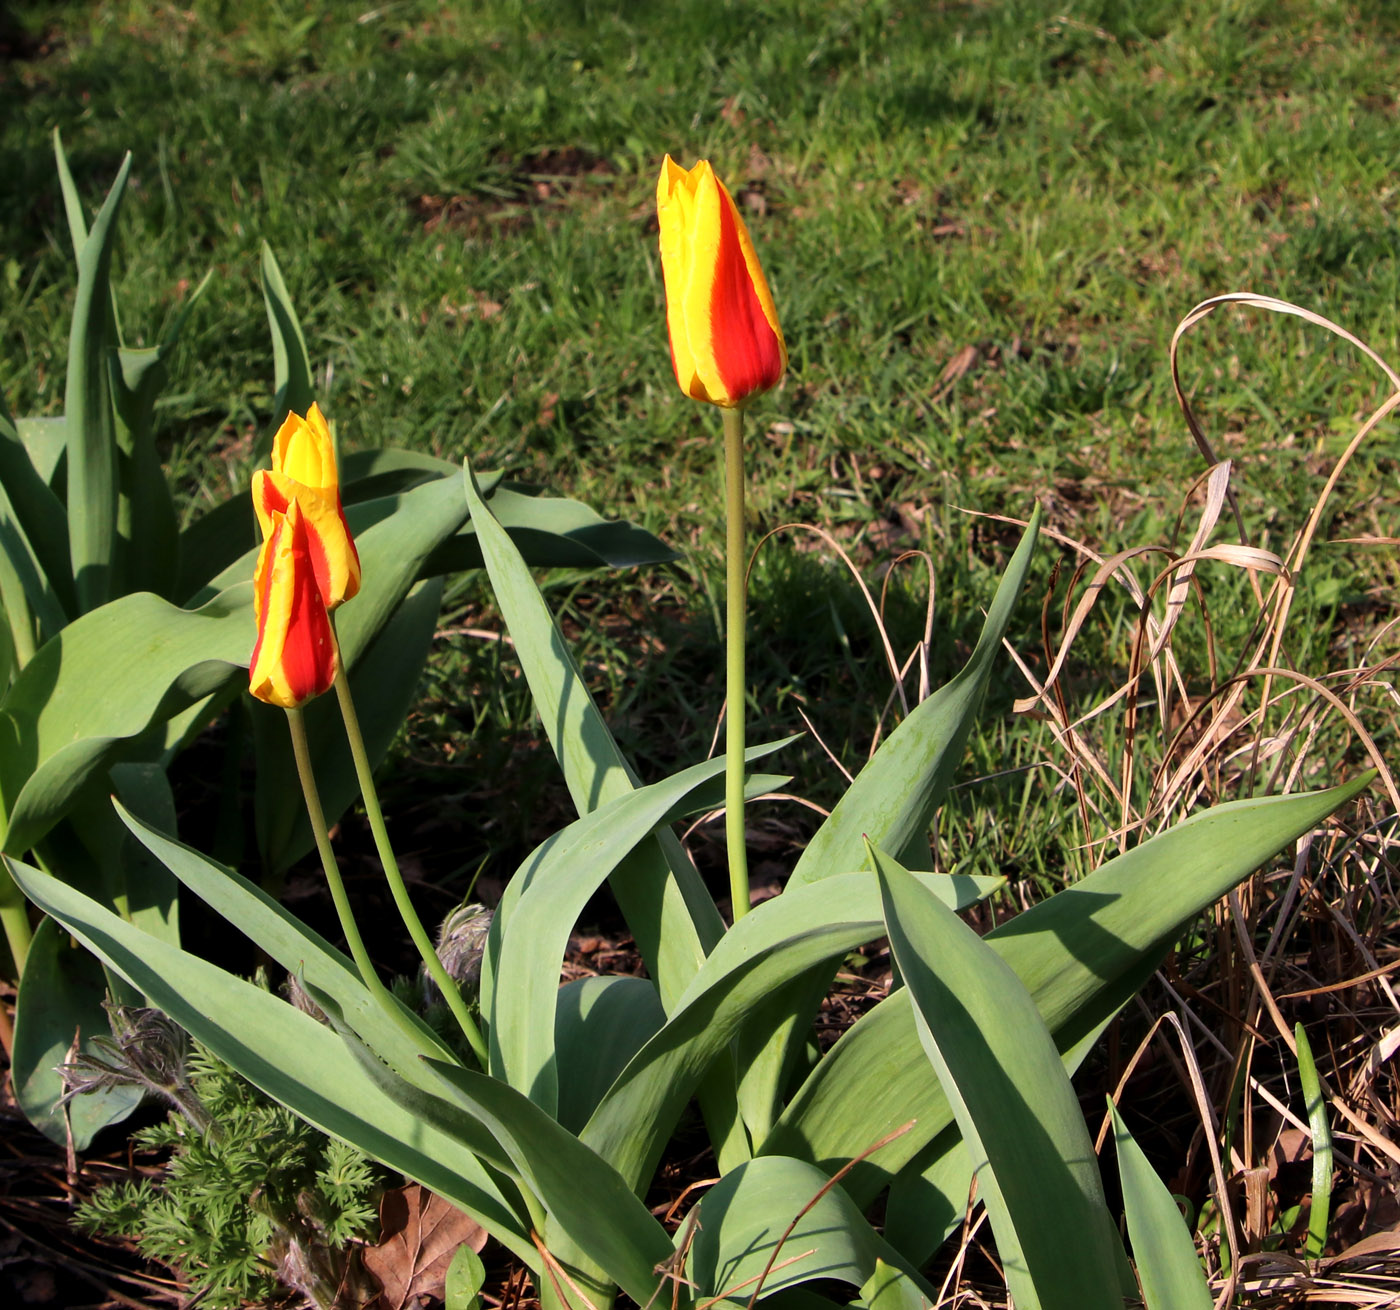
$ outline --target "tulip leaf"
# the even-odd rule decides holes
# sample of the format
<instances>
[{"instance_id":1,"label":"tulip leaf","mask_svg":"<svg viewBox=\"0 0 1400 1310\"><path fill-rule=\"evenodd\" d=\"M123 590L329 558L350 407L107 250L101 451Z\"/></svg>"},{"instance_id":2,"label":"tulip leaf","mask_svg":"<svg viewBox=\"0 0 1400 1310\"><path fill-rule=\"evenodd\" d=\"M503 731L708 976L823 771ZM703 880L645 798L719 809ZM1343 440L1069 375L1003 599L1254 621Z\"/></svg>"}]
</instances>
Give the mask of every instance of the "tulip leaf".
<instances>
[{"instance_id":1,"label":"tulip leaf","mask_svg":"<svg viewBox=\"0 0 1400 1310\"><path fill-rule=\"evenodd\" d=\"M866 838L912 870L928 866L927 833L958 764L1030 565L1042 515L1038 506L1001 580L971 658L958 674L909 713L861 771L804 850L791 876L794 882L816 881L834 871L862 867Z\"/></svg>"},{"instance_id":2,"label":"tulip leaf","mask_svg":"<svg viewBox=\"0 0 1400 1310\"><path fill-rule=\"evenodd\" d=\"M271 246L264 240L261 255L261 283L267 315L272 336L274 360L274 391L273 414L269 426L259 438L254 449L254 457L261 460L269 454L276 432L290 411L305 416L316 398L311 367L302 328Z\"/></svg>"},{"instance_id":3,"label":"tulip leaf","mask_svg":"<svg viewBox=\"0 0 1400 1310\"><path fill-rule=\"evenodd\" d=\"M57 1145L65 1145L71 1128L73 1149L84 1152L100 1129L126 1119L142 1101L142 1089L129 1086L79 1095L70 1101L66 1118L60 1102L65 1086L59 1067L71 1058L75 1042L82 1053L98 1054L91 1039L109 1035L109 1025L103 1002L107 992L107 978L101 962L76 944L68 932L53 918L43 918L30 944L16 1002L11 1074L16 1100L30 1123Z\"/></svg>"},{"instance_id":4,"label":"tulip leaf","mask_svg":"<svg viewBox=\"0 0 1400 1310\"><path fill-rule=\"evenodd\" d=\"M462 476L462 464L418 451L389 447L351 452L340 461L341 491L343 503L349 505L388 494L409 490L412 486L442 478L458 478ZM481 480L484 492L488 496L502 480L502 473L482 474Z\"/></svg>"},{"instance_id":5,"label":"tulip leaf","mask_svg":"<svg viewBox=\"0 0 1400 1310\"><path fill-rule=\"evenodd\" d=\"M119 460L118 534L124 556L124 586L127 591L148 590L167 598L173 597L176 577L179 534L175 507L154 440L154 402L169 378L168 360L174 346L167 343L151 349L122 349L116 352L111 373L111 385L118 424L116 432Z\"/></svg>"},{"instance_id":6,"label":"tulip leaf","mask_svg":"<svg viewBox=\"0 0 1400 1310\"><path fill-rule=\"evenodd\" d=\"M860 773L806 847L792 874L792 882L813 882L836 870L863 867L865 838L889 851L904 867L925 869L929 864L928 829L957 768L1030 564L1041 518L1038 506L998 586L974 652L960 673L911 711ZM757 1141L766 1136L806 1031L793 1025L768 1042L742 1036L738 1061L744 1073L739 1095L745 1121ZM830 988L831 971L825 968L793 983L790 990L793 1015L807 1013Z\"/></svg>"},{"instance_id":7,"label":"tulip leaf","mask_svg":"<svg viewBox=\"0 0 1400 1310\"><path fill-rule=\"evenodd\" d=\"M835 1280L859 1289L875 1275L880 1264L902 1273L917 1288L923 1281L883 1239L839 1188L829 1189L829 1178L809 1163L771 1155L747 1162L726 1174L707 1191L699 1204L686 1273L703 1299L725 1295L741 1303L813 1280Z\"/></svg>"},{"instance_id":8,"label":"tulip leaf","mask_svg":"<svg viewBox=\"0 0 1400 1310\"><path fill-rule=\"evenodd\" d=\"M554 1053L559 1073L558 1121L572 1132L579 1133L611 1084L637 1051L663 1026L666 1016L655 987L649 980L626 976L579 978L559 988L555 1019Z\"/></svg>"},{"instance_id":9,"label":"tulip leaf","mask_svg":"<svg viewBox=\"0 0 1400 1310\"><path fill-rule=\"evenodd\" d=\"M80 196L70 170L59 129L55 126L52 135L56 164L69 232L75 260L80 258L88 236L86 221Z\"/></svg>"},{"instance_id":10,"label":"tulip leaf","mask_svg":"<svg viewBox=\"0 0 1400 1310\"><path fill-rule=\"evenodd\" d=\"M51 418L16 418L14 425L35 472L53 494L57 503L57 513L62 519L63 529L53 547L56 559L69 560L69 516L61 498L63 485L67 480L67 454L69 450L69 422L60 414ZM53 528L45 528L45 532L52 536ZM47 569L49 556L43 556ZM52 507L45 513L52 516ZM10 488L18 495L18 488Z\"/></svg>"},{"instance_id":11,"label":"tulip leaf","mask_svg":"<svg viewBox=\"0 0 1400 1310\"><path fill-rule=\"evenodd\" d=\"M0 704L0 793L8 804L10 825L4 849L13 854L26 850L56 822L89 778L102 769L135 737L237 676L246 663L252 642L251 585L227 591L197 611L181 610L146 592L125 596L78 618L44 646L24 669Z\"/></svg>"},{"instance_id":12,"label":"tulip leaf","mask_svg":"<svg viewBox=\"0 0 1400 1310\"><path fill-rule=\"evenodd\" d=\"M930 1303L914 1279L895 1267L877 1258L875 1271L862 1287L859 1300L855 1303L869 1310L928 1310Z\"/></svg>"},{"instance_id":13,"label":"tulip leaf","mask_svg":"<svg viewBox=\"0 0 1400 1310\"><path fill-rule=\"evenodd\" d=\"M678 555L652 534L625 520L606 520L580 501L529 494L506 484L494 492L488 502L491 513L506 531L527 565L532 567L615 568L670 562ZM482 567L484 560L474 520L442 544L425 565L427 572L449 572Z\"/></svg>"},{"instance_id":14,"label":"tulip leaf","mask_svg":"<svg viewBox=\"0 0 1400 1310\"><path fill-rule=\"evenodd\" d=\"M65 618L76 612L67 531L66 510L35 465L32 455L21 434L22 428L5 417L0 418L0 485L8 499L12 516L37 573L54 596ZM61 426L53 448L61 450Z\"/></svg>"},{"instance_id":15,"label":"tulip leaf","mask_svg":"<svg viewBox=\"0 0 1400 1310\"><path fill-rule=\"evenodd\" d=\"M474 476L468 468L467 500L495 597L511 633L538 712L579 814L584 814L636 787L638 780L611 735L518 549L484 502ZM613 892L668 1011L725 928L697 870L672 833L662 833L611 879Z\"/></svg>"},{"instance_id":16,"label":"tulip leaf","mask_svg":"<svg viewBox=\"0 0 1400 1310\"><path fill-rule=\"evenodd\" d=\"M1147 1310L1209 1310L1214 1304L1193 1242L1176 1202L1132 1137L1110 1097L1108 1104L1112 1116L1127 1228Z\"/></svg>"},{"instance_id":17,"label":"tulip leaf","mask_svg":"<svg viewBox=\"0 0 1400 1310\"><path fill-rule=\"evenodd\" d=\"M882 933L878 887L871 873L836 874L820 883L789 888L741 918L717 944L669 1014L665 1027L646 1043L615 1082L584 1129L583 1138L637 1187L649 1177L674 1122L704 1073L769 993L816 964L831 960ZM957 909L974 902L1000 880L931 874L918 876L932 892Z\"/></svg>"},{"instance_id":18,"label":"tulip leaf","mask_svg":"<svg viewBox=\"0 0 1400 1310\"><path fill-rule=\"evenodd\" d=\"M1310 1259L1321 1259L1327 1241L1334 1151L1327 1106L1309 1041L1302 1023L1296 1023L1294 1032L1300 1084L1308 1115L1313 1159L1306 1253Z\"/></svg>"},{"instance_id":19,"label":"tulip leaf","mask_svg":"<svg viewBox=\"0 0 1400 1310\"><path fill-rule=\"evenodd\" d=\"M251 497L240 493L218 504L192 521L179 532L178 569L173 594L185 605L201 603L201 599L222 589L211 581L246 557L246 565L239 580L251 580L259 534Z\"/></svg>"},{"instance_id":20,"label":"tulip leaf","mask_svg":"<svg viewBox=\"0 0 1400 1310\"><path fill-rule=\"evenodd\" d=\"M461 1118L448 1130L422 1118L399 1098L388 1094L333 1030L261 988L143 932L56 879L10 858L6 866L29 898L64 925L92 951L203 1044L258 1087L321 1130L351 1142L391 1168L397 1169L464 1209L528 1265L538 1260L525 1223L506 1202L476 1155L491 1144L488 1136Z\"/></svg>"},{"instance_id":21,"label":"tulip leaf","mask_svg":"<svg viewBox=\"0 0 1400 1310\"><path fill-rule=\"evenodd\" d=\"M579 1253L575 1269L595 1285L595 1295L607 1289L595 1279L601 1273L642 1304L657 1285L655 1266L669 1256L670 1246L665 1230L608 1164L526 1097L501 1081L456 1065L430 1059L424 1063L438 1076L447 1101L431 1098L400 1082L398 1089L408 1103L430 1123L445 1115L449 1125L465 1110L488 1130L510 1157L515 1171L547 1211L546 1244L556 1255Z\"/></svg>"},{"instance_id":22,"label":"tulip leaf","mask_svg":"<svg viewBox=\"0 0 1400 1310\"><path fill-rule=\"evenodd\" d=\"M1060 1051L1068 1052L1093 1033L1140 989L1187 921L1369 784L1370 775L1324 792L1232 802L1198 814L1108 862L1082 880L990 932L984 940L1023 981ZM811 1160L831 1173L884 1133L913 1118L918 1125L873 1160L859 1164L843 1183L859 1204L868 1204L894 1172L909 1163L953 1121L941 1088L919 1073L917 1036L907 991L900 989L862 1016L826 1055L790 1103L762 1150ZM921 1208L906 1221L892 1200L887 1230L894 1244L920 1263L943 1236ZM948 1201L947 1215L961 1217L966 1188ZM929 1148L931 1160L943 1157L943 1148Z\"/></svg>"},{"instance_id":23,"label":"tulip leaf","mask_svg":"<svg viewBox=\"0 0 1400 1310\"><path fill-rule=\"evenodd\" d=\"M133 836L181 882L290 974L294 974L306 985L334 999L350 1026L397 1070L427 1086L436 1082L420 1072L420 1057L425 1054L448 1055L448 1050L424 1023L404 1007L398 1019L386 1014L365 986L352 962L264 891L233 870L190 848L117 805L117 812ZM414 1030L416 1037L409 1037L405 1028Z\"/></svg>"},{"instance_id":24,"label":"tulip leaf","mask_svg":"<svg viewBox=\"0 0 1400 1310\"><path fill-rule=\"evenodd\" d=\"M1123 1310L1117 1278L1116 1235L1104 1199L1093 1148L1078 1100L1061 1064L1060 1055L1027 990L1008 964L911 874L873 852L893 956L909 991L922 1046L949 1101L977 1175L1009 1288L1018 1306L1060 1310Z\"/></svg>"},{"instance_id":25,"label":"tulip leaf","mask_svg":"<svg viewBox=\"0 0 1400 1310\"><path fill-rule=\"evenodd\" d=\"M14 502L4 486L0 483L0 595L9 622L12 646L21 663L27 662L39 644L58 632L66 625L68 618L25 533Z\"/></svg>"},{"instance_id":26,"label":"tulip leaf","mask_svg":"<svg viewBox=\"0 0 1400 1310\"><path fill-rule=\"evenodd\" d=\"M571 928L593 894L657 828L691 812L708 809L721 802L725 760L721 757L699 763L656 784L626 792L579 819L541 844L511 879L493 920L482 965L481 1006L490 1017L491 1071L554 1114L558 1087L553 1048L559 975ZM750 781L749 789L760 795L785 781L761 776ZM757 760L789 743L779 742L749 749L746 760Z\"/></svg>"},{"instance_id":27,"label":"tulip leaf","mask_svg":"<svg viewBox=\"0 0 1400 1310\"><path fill-rule=\"evenodd\" d=\"M131 166L129 152L78 256L78 283L70 332L65 405L67 445L67 491L69 543L78 607L86 613L109 600L117 593L117 536L118 460L109 372L109 352L119 344L112 337L109 275L116 221Z\"/></svg>"}]
</instances>

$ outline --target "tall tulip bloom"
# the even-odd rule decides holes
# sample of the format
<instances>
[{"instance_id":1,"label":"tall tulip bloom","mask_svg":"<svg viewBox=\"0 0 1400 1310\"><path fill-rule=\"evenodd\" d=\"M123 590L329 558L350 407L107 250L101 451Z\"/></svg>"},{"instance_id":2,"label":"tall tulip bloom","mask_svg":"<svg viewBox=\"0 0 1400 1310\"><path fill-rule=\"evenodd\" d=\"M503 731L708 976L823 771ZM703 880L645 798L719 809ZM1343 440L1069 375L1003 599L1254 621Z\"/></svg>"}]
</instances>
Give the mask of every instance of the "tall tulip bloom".
<instances>
[{"instance_id":1,"label":"tall tulip bloom","mask_svg":"<svg viewBox=\"0 0 1400 1310\"><path fill-rule=\"evenodd\" d=\"M750 908L744 817L744 719L745 533L744 528L743 407L752 396L775 387L786 369L787 350L769 288L746 227L730 195L707 160L686 171L666 155L657 185L659 239L673 371L683 392L691 398L719 406L723 415L726 517L726 835L732 908L736 920Z\"/></svg>"},{"instance_id":2,"label":"tall tulip bloom","mask_svg":"<svg viewBox=\"0 0 1400 1310\"><path fill-rule=\"evenodd\" d=\"M259 470L253 478L253 502L265 539L270 533L273 514L286 514L293 501L300 505L317 584L327 609L333 610L358 592L361 579L360 561L342 509L334 448L328 426L319 406L313 403L305 418L290 412L274 439L271 470Z\"/></svg>"},{"instance_id":3,"label":"tall tulip bloom","mask_svg":"<svg viewBox=\"0 0 1400 1310\"><path fill-rule=\"evenodd\" d=\"M687 171L666 156L658 182L657 202L661 257L673 367L681 389L692 398L726 407L739 406L752 395L771 389L782 378L788 355L772 297L746 227L731 196L705 159Z\"/></svg>"},{"instance_id":4,"label":"tall tulip bloom","mask_svg":"<svg viewBox=\"0 0 1400 1310\"><path fill-rule=\"evenodd\" d=\"M250 690L254 697L290 710L329 690L335 681L339 662L330 617L317 583L311 539L300 502L293 499L285 513L273 509L269 514L267 533L256 567L254 602L257 637L250 664Z\"/></svg>"}]
</instances>

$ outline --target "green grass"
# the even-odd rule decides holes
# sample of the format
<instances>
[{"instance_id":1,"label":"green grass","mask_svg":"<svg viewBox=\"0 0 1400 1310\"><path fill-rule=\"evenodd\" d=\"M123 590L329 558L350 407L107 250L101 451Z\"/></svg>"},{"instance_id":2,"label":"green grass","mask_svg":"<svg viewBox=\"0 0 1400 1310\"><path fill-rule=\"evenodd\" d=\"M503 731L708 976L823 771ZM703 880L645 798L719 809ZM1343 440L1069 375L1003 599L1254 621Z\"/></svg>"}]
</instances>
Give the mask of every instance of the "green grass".
<instances>
[{"instance_id":1,"label":"green grass","mask_svg":"<svg viewBox=\"0 0 1400 1310\"><path fill-rule=\"evenodd\" d=\"M711 4L394 4L196 3L14 4L29 56L0 66L0 389L16 414L60 410L72 276L48 134L61 127L80 189L95 204L128 148L136 161L122 220L119 292L127 334L151 339L207 269L215 278L193 317L162 414L191 516L247 479L249 438L270 410L271 362L256 273L259 242L272 242L302 315L327 407L352 445L402 444L500 467L645 523L688 553L685 566L645 578L555 580L551 585L626 742L650 771L705 750L718 708L718 417L680 396L668 368L651 196L660 155L710 156L747 209L793 352L789 379L750 414L753 527L800 520L828 527L872 576L899 549L925 548L937 564L934 683L957 666L1012 537L957 508L1025 517L1034 497L1049 501L1051 524L1104 550L1165 538L1202 463L1177 412L1165 356L1175 322L1203 296L1248 287L1327 312L1385 351L1397 336L1396 196L1389 175L1400 135L1392 78L1400 35L1381 3L1014 1L936 7L843 0ZM1383 379L1324 334L1295 320L1239 311L1215 316L1184 344L1185 377L1212 441L1238 462L1236 485L1250 532L1281 548L1301 523L1332 460L1383 392ZM753 583L755 732L799 728L798 703L850 766L859 762L890 686L869 618L828 552L788 535L764 547ZM407 750L421 762L443 743L478 764L528 717L528 700L498 648L444 642ZM1386 557L1332 550L1314 556L1295 661L1326 668L1329 643L1394 575ZM1034 809L968 844L977 867L1078 867L1062 804L1015 776L993 785L998 805ZM1389 531L1395 438L1383 430L1350 467L1334 535ZM974 747L973 774L1030 762L1039 739L997 717ZM1222 566L1206 574L1216 641L1237 650L1242 579ZM1125 664L1133 623L1121 613L1093 626L1081 658L1085 673ZM922 572L904 568L891 599L893 638L906 653L922 628ZM797 788L830 801L837 775L814 750ZM998 712L1024 690L1009 669L993 696ZM1016 640L1035 647L1040 619L1027 603ZM946 383L944 369L969 345L979 360ZM455 603L481 619L482 592L469 583ZM946 825L985 823L957 802ZM1204 658L1200 633L1182 632L1183 650Z\"/></svg>"}]
</instances>

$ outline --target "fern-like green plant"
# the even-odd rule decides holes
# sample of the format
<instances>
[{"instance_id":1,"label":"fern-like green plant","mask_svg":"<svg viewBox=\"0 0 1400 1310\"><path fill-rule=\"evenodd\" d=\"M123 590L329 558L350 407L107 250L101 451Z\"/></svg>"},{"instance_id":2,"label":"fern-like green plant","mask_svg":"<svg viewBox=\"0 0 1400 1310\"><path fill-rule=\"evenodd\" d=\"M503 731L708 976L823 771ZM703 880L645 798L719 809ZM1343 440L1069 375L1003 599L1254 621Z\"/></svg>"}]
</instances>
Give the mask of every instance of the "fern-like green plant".
<instances>
[{"instance_id":1,"label":"fern-like green plant","mask_svg":"<svg viewBox=\"0 0 1400 1310\"><path fill-rule=\"evenodd\" d=\"M263 1303L294 1289L318 1307L329 1308L357 1273L352 1258L355 1243L377 1231L376 1200L386 1177L360 1151L315 1129L269 1099L197 1043L185 1063L188 1085L210 1124L203 1132L180 1111L132 1135L137 1149L171 1152L162 1177L107 1185L78 1207L74 1221L86 1230L134 1240L144 1255L180 1271L207 1310L233 1310L249 1301Z\"/></svg>"}]
</instances>

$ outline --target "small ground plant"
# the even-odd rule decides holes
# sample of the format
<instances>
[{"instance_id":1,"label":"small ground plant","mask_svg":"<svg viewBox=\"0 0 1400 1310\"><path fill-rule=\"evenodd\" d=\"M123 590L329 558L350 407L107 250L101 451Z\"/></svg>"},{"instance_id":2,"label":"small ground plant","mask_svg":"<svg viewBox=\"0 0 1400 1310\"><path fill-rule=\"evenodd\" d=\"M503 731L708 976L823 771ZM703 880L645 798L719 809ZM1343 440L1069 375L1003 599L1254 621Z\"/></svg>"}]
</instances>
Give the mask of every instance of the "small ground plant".
<instances>
[{"instance_id":1,"label":"small ground plant","mask_svg":"<svg viewBox=\"0 0 1400 1310\"><path fill-rule=\"evenodd\" d=\"M170 1157L158 1174L103 1186L77 1208L74 1221L88 1230L134 1241L143 1254L178 1271L201 1306L214 1310L233 1310L250 1302L269 1303L293 1289L319 1308L336 1304L362 1281L352 1260L356 1244L378 1233L377 1201L387 1175L354 1146L322 1133L263 1094L196 1041L183 1064L178 1109L171 1109L164 1122L137 1130L130 1140L139 1153L159 1152Z\"/></svg>"}]
</instances>

